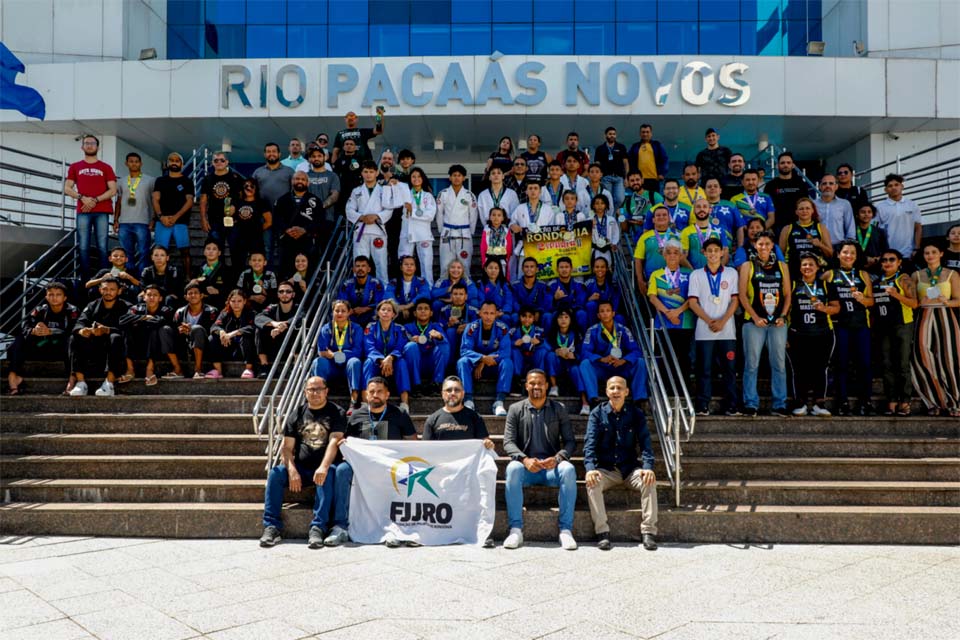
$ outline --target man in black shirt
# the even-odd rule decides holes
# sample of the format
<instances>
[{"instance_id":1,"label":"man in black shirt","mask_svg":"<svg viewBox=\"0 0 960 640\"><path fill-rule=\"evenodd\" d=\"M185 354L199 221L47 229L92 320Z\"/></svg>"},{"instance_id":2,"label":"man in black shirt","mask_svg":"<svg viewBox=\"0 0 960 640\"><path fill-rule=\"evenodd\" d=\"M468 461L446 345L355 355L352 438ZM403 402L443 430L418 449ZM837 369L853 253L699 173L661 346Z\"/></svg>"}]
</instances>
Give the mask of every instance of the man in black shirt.
<instances>
[{"instance_id":1,"label":"man in black shirt","mask_svg":"<svg viewBox=\"0 0 960 640\"><path fill-rule=\"evenodd\" d=\"M258 357L260 364L258 378L266 379L269 369L269 365L277 356L289 330L296 331L297 327L291 328L291 322L297 311L297 306L294 302L294 288L292 283L285 281L280 283L277 290L278 302L270 305L257 314L254 321L257 328L256 341ZM291 349L296 336L295 333L289 343Z\"/></svg>"},{"instance_id":2,"label":"man in black shirt","mask_svg":"<svg viewBox=\"0 0 960 640\"><path fill-rule=\"evenodd\" d=\"M296 172L292 179L292 191L280 197L275 206L274 224L276 228L280 258L280 274L288 274L294 272L294 261L297 253L303 253L309 258L311 268L317 259L315 243L320 222L325 215L321 198L309 191L309 178L305 172Z\"/></svg>"},{"instance_id":3,"label":"man in black shirt","mask_svg":"<svg viewBox=\"0 0 960 640\"><path fill-rule=\"evenodd\" d=\"M848 200L851 204L853 211L856 212L862 207L869 202L868 194L860 187L853 185L854 169L849 163L843 163L838 166L836 173L838 187L835 193L836 197Z\"/></svg>"},{"instance_id":4,"label":"man in black shirt","mask_svg":"<svg viewBox=\"0 0 960 640\"><path fill-rule=\"evenodd\" d=\"M108 276L99 283L100 298L88 304L80 315L74 327L70 342L71 367L77 380L69 395L74 396L85 396L88 392L88 387L85 381L85 371L88 364L92 361L100 365L106 357L107 365L106 378L99 389L94 394L98 396L114 396L114 384L119 376L126 370L126 353L125 336L120 327L120 318L128 311L129 305L119 298L120 288L116 278Z\"/></svg>"},{"instance_id":5,"label":"man in black shirt","mask_svg":"<svg viewBox=\"0 0 960 640\"><path fill-rule=\"evenodd\" d=\"M540 149L541 141L539 135L535 134L530 134L527 139L527 150L521 153L519 157L523 158L527 164L527 178L529 181L544 184L547 178L547 167L552 160L551 156Z\"/></svg>"},{"instance_id":6,"label":"man in black shirt","mask_svg":"<svg viewBox=\"0 0 960 640\"><path fill-rule=\"evenodd\" d=\"M338 215L344 215L346 204L352 191L363 183L362 168L363 158L358 149L356 142L352 139L348 139L344 142L343 150L332 163L332 168L339 178L340 186L340 194L345 194L346 197L338 198L335 204L335 209Z\"/></svg>"},{"instance_id":7,"label":"man in black shirt","mask_svg":"<svg viewBox=\"0 0 960 640\"><path fill-rule=\"evenodd\" d=\"M629 170L628 149L621 143L617 142L617 130L613 127L607 127L605 131L605 141L594 150L594 162L599 164L603 173L602 185L613 195L614 201L609 210L617 212L625 199L625 190L624 181Z\"/></svg>"},{"instance_id":8,"label":"man in black shirt","mask_svg":"<svg viewBox=\"0 0 960 640\"><path fill-rule=\"evenodd\" d=\"M229 231L233 226L233 218L238 204L243 195L244 178L230 168L226 154L219 152L213 154L212 160L214 172L206 176L201 184L200 206L201 226L202 230L221 244L226 241Z\"/></svg>"},{"instance_id":9,"label":"man in black shirt","mask_svg":"<svg viewBox=\"0 0 960 640\"><path fill-rule=\"evenodd\" d=\"M464 391L462 382L458 376L449 376L444 381L442 387L442 397L444 406L429 416L424 424L422 439L439 441L477 439L483 439L486 449L492 449L495 445L490 438L483 418L474 410L463 405Z\"/></svg>"},{"instance_id":10,"label":"man in black shirt","mask_svg":"<svg viewBox=\"0 0 960 640\"><path fill-rule=\"evenodd\" d=\"M744 156L738 153L733 153L728 162L728 173L720 178L722 190L721 198L725 200L730 200L736 195L744 192L742 181L746 166Z\"/></svg>"},{"instance_id":11,"label":"man in black shirt","mask_svg":"<svg viewBox=\"0 0 960 640\"><path fill-rule=\"evenodd\" d=\"M705 187L707 179L712 178L722 179L728 170L728 166L732 153L730 149L719 145L719 134L715 128L708 128L705 133L706 148L700 151L696 156L695 163L699 169L701 178L701 184Z\"/></svg>"},{"instance_id":12,"label":"man in black shirt","mask_svg":"<svg viewBox=\"0 0 960 640\"><path fill-rule=\"evenodd\" d=\"M182 256L185 274L191 273L189 228L191 211L194 203L194 186L192 180L182 174L184 160L178 152L171 152L167 159L167 174L156 179L152 196L152 206L155 217L150 226L154 233L154 243L169 249L172 240Z\"/></svg>"},{"instance_id":13,"label":"man in black shirt","mask_svg":"<svg viewBox=\"0 0 960 640\"><path fill-rule=\"evenodd\" d=\"M370 440L416 440L417 436L415 428L409 416L394 405L388 403L390 391L387 380L381 377L372 377L366 385L366 404L354 411L349 418L345 434L346 438L352 437ZM346 460L336 465L336 482L334 526L324 543L327 546L337 546L349 540L348 534L350 494L353 477L353 469ZM399 541L388 534L385 544L390 547L399 546ZM331 445L338 451L342 439Z\"/></svg>"},{"instance_id":14,"label":"man in black shirt","mask_svg":"<svg viewBox=\"0 0 960 640\"><path fill-rule=\"evenodd\" d=\"M356 112L350 111L345 115L346 128L339 131L334 139L332 157L334 164L345 151L345 142L352 139L356 145L357 152L361 161L371 159L370 151L367 143L371 139L383 133L383 119L384 109L381 105L376 110L375 128L357 128L358 118Z\"/></svg>"},{"instance_id":15,"label":"man in black shirt","mask_svg":"<svg viewBox=\"0 0 960 640\"><path fill-rule=\"evenodd\" d=\"M809 196L809 190L807 184L795 169L793 154L787 150L778 155L778 176L766 182L764 192L774 200L775 219L774 232L777 238L784 227L796 221L796 203L800 198Z\"/></svg>"},{"instance_id":16,"label":"man in black shirt","mask_svg":"<svg viewBox=\"0 0 960 640\"><path fill-rule=\"evenodd\" d=\"M312 485L316 486L312 518L308 535L308 545L312 550L322 547L333 501L336 483L336 469L331 474L331 466L337 454L336 442L343 438L345 427L344 411L337 405L328 401L328 387L323 377L315 376L307 379L304 389L306 401L290 415L285 425L280 465L270 470L265 491L265 505L263 519L264 530L260 540L260 547L271 547L280 542L283 526L281 512L285 490L289 488L294 493Z\"/></svg>"},{"instance_id":17,"label":"man in black shirt","mask_svg":"<svg viewBox=\"0 0 960 640\"><path fill-rule=\"evenodd\" d=\"M68 345L70 335L79 315L77 308L67 302L66 285L55 281L46 286L46 302L35 308L23 323L21 333L17 335L8 353L9 364L8 379L8 395L17 395L23 392L24 386L23 377L26 360L55 361L62 361L69 375L67 391L72 388L74 377L70 368Z\"/></svg>"}]
</instances>

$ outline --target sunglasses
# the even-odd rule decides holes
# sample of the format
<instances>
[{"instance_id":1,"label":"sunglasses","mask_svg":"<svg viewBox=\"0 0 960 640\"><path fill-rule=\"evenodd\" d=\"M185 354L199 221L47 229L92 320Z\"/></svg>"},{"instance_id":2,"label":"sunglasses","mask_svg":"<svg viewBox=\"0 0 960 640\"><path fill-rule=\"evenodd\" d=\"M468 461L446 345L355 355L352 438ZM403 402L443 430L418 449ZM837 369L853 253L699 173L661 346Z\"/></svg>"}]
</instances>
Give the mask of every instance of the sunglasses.
<instances>
[{"instance_id":1,"label":"sunglasses","mask_svg":"<svg viewBox=\"0 0 960 640\"><path fill-rule=\"evenodd\" d=\"M837 172L838 175L845 175L850 174L850 171L846 170L842 170Z\"/></svg>"},{"instance_id":2,"label":"sunglasses","mask_svg":"<svg viewBox=\"0 0 960 640\"><path fill-rule=\"evenodd\" d=\"M897 261L897 258L893 257L882 257L880 261L883 263L892 263Z\"/></svg>"},{"instance_id":3,"label":"sunglasses","mask_svg":"<svg viewBox=\"0 0 960 640\"><path fill-rule=\"evenodd\" d=\"M211 161L214 163L225 163L226 161L225 159L221 158L216 158Z\"/></svg>"},{"instance_id":4,"label":"sunglasses","mask_svg":"<svg viewBox=\"0 0 960 640\"><path fill-rule=\"evenodd\" d=\"M251 184L247 184L243 186L245 190L255 190L256 186Z\"/></svg>"}]
</instances>

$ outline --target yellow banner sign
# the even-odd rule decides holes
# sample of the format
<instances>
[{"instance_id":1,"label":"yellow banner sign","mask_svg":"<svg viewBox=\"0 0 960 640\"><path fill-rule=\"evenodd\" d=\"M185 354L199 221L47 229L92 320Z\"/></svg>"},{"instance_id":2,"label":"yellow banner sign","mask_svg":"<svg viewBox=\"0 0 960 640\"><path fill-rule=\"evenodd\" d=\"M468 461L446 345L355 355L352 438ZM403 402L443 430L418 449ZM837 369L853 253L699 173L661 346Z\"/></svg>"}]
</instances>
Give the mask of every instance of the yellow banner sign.
<instances>
[{"instance_id":1,"label":"yellow banner sign","mask_svg":"<svg viewBox=\"0 0 960 640\"><path fill-rule=\"evenodd\" d=\"M541 227L537 232L526 231L524 242L524 255L538 260L538 280L551 280L557 278L556 263L560 257L570 257L573 267L573 278L592 275L591 255L592 247L592 221L582 221L574 224L572 231L568 231L567 227L562 225Z\"/></svg>"}]
</instances>

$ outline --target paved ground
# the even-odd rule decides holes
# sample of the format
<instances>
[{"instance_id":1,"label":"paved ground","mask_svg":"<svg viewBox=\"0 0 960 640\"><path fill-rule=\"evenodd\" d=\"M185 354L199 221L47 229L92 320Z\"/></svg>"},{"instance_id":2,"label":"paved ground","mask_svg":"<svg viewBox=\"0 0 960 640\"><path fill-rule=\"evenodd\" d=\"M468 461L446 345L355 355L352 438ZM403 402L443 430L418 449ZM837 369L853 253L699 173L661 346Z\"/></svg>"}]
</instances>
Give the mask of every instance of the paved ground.
<instances>
[{"instance_id":1,"label":"paved ground","mask_svg":"<svg viewBox=\"0 0 960 640\"><path fill-rule=\"evenodd\" d=\"M259 550L255 541L52 538L0 538L0 636L6 640L98 638L179 639L325 638L403 640L410 638L492 639L507 638L564 638L751 639L755 638L873 640L881 637L939 639L960 638L960 548L943 547L667 545L652 553L624 544L607 553L588 546L569 553L552 546L532 545L515 552L458 547L391 550L375 546L309 551L301 541L288 541L273 550Z\"/></svg>"}]
</instances>

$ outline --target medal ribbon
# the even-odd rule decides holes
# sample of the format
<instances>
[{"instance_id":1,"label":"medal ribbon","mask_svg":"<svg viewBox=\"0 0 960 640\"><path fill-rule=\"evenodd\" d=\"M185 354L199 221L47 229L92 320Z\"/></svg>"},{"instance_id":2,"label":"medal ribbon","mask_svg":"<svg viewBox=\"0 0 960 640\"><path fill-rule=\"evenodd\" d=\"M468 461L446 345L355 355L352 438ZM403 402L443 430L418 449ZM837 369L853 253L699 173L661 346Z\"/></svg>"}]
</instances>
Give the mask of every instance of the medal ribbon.
<instances>
[{"instance_id":1,"label":"medal ribbon","mask_svg":"<svg viewBox=\"0 0 960 640\"><path fill-rule=\"evenodd\" d=\"M943 267L940 265L934 274L928 266L925 270L927 275L931 286L937 286L938 282L939 282Z\"/></svg>"},{"instance_id":2,"label":"medal ribbon","mask_svg":"<svg viewBox=\"0 0 960 640\"><path fill-rule=\"evenodd\" d=\"M708 283L711 293L714 298L719 298L720 296L721 284L723 271L722 267L715 274L711 273L709 269L706 269L707 279L708 277Z\"/></svg>"},{"instance_id":3,"label":"medal ribbon","mask_svg":"<svg viewBox=\"0 0 960 640\"><path fill-rule=\"evenodd\" d=\"M127 176L127 184L129 195L131 198L135 197L138 188L142 178L142 175L137 177L135 181L131 184L130 176Z\"/></svg>"},{"instance_id":4,"label":"medal ribbon","mask_svg":"<svg viewBox=\"0 0 960 640\"><path fill-rule=\"evenodd\" d=\"M346 339L349 334L349 322L342 331L338 328L335 322L333 324L335 343L337 347L337 350L342 352Z\"/></svg>"},{"instance_id":5,"label":"medal ribbon","mask_svg":"<svg viewBox=\"0 0 960 640\"><path fill-rule=\"evenodd\" d=\"M857 231L857 240L862 250L866 252L867 245L869 244L874 228L872 224L868 226L866 233L862 233L862 231L858 226Z\"/></svg>"},{"instance_id":6,"label":"medal ribbon","mask_svg":"<svg viewBox=\"0 0 960 640\"><path fill-rule=\"evenodd\" d=\"M613 331L612 335L606 328L601 325L601 329L604 335L608 340L613 348L619 348L619 337L616 331L616 326L614 323Z\"/></svg>"}]
</instances>

